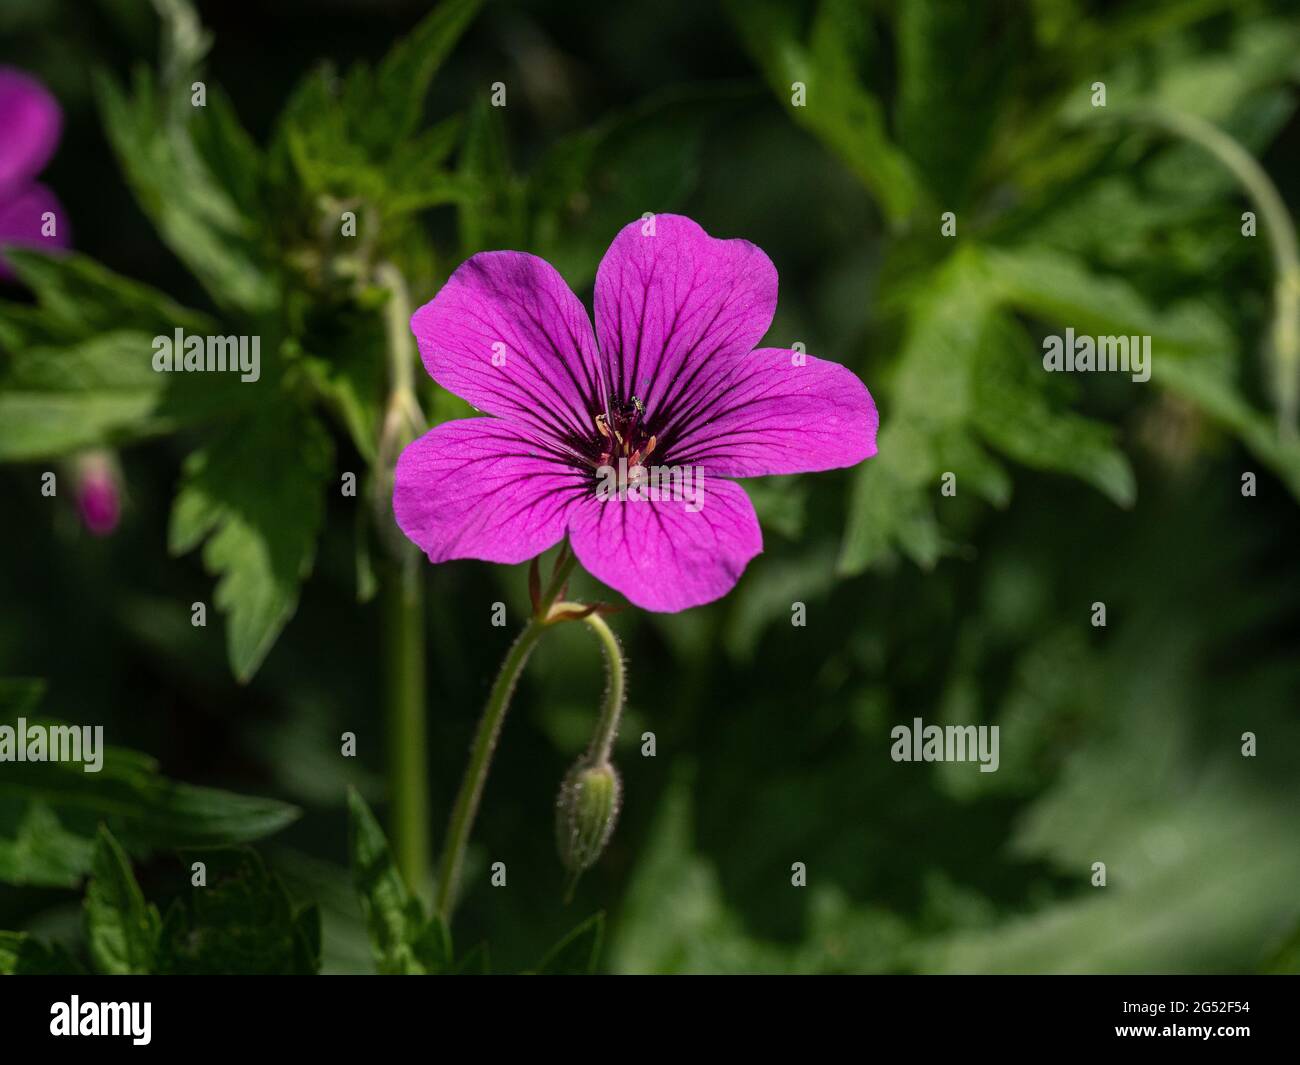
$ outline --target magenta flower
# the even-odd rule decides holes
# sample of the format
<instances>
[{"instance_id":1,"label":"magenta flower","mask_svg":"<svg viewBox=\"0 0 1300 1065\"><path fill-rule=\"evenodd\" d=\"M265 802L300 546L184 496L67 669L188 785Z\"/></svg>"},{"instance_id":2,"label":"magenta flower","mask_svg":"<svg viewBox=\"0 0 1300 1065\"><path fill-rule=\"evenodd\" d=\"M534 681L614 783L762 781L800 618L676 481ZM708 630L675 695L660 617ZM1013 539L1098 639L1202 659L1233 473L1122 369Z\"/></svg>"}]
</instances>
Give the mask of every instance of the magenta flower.
<instances>
[{"instance_id":1,"label":"magenta flower","mask_svg":"<svg viewBox=\"0 0 1300 1065\"><path fill-rule=\"evenodd\" d=\"M53 155L61 134L62 116L58 103L43 85L23 72L10 67L0 67L0 128L4 134L0 142L0 244L63 248L68 245L68 232L60 203L48 188L34 180ZM13 277L12 269L0 253L0 278Z\"/></svg>"},{"instance_id":2,"label":"magenta flower","mask_svg":"<svg viewBox=\"0 0 1300 1065\"><path fill-rule=\"evenodd\" d=\"M674 612L726 595L763 543L754 507L734 478L819 471L853 465L875 454L878 415L865 384L843 366L794 351L754 347L771 325L777 298L777 273L768 257L749 241L713 239L689 218L664 214L629 224L618 234L599 266L595 287L595 331L583 306L553 267L533 255L506 251L481 253L460 266L433 300L414 313L412 326L425 367L437 383L491 416L442 423L406 448L397 464L393 511L402 530L434 563L465 557L512 564L534 557L568 535L577 558L590 573L646 610ZM647 486L667 484L676 489L646 498Z\"/></svg>"}]
</instances>

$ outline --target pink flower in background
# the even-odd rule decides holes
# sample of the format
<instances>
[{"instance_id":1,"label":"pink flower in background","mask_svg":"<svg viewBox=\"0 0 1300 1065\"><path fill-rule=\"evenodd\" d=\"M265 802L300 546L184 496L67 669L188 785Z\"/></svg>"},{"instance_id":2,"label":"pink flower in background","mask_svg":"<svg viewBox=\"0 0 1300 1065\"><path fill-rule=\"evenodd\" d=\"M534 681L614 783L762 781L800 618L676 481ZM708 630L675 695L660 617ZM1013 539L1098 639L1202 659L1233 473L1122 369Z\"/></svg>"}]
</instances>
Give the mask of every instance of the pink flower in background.
<instances>
[{"instance_id":1,"label":"pink flower in background","mask_svg":"<svg viewBox=\"0 0 1300 1065\"><path fill-rule=\"evenodd\" d=\"M115 456L109 451L97 449L79 453L74 463L75 496L78 513L88 532L97 537L108 536L117 529L121 512L121 477Z\"/></svg>"},{"instance_id":2,"label":"pink flower in background","mask_svg":"<svg viewBox=\"0 0 1300 1065\"><path fill-rule=\"evenodd\" d=\"M34 180L53 155L61 134L62 116L58 103L42 84L23 72L9 67L0 67L0 191L0 247L7 244L44 248L62 248L68 246L68 229L60 203L51 190ZM13 277L13 271L0 252L0 278ZM47 214L53 214L54 232L48 236L43 233Z\"/></svg>"},{"instance_id":3,"label":"pink flower in background","mask_svg":"<svg viewBox=\"0 0 1300 1065\"><path fill-rule=\"evenodd\" d=\"M777 298L777 274L768 256L748 241L713 239L688 217L662 215L630 224L619 233L600 264L595 285L595 331L585 309L554 268L535 255L506 251L482 253L465 262L411 321L424 365L436 382L491 416L443 423L406 447L395 470L394 513L403 532L435 562L466 557L511 564L534 557L568 535L577 558L590 573L646 610L675 612L727 594L763 543L752 502L733 478L812 472L853 465L875 454L878 416L867 387L843 366L784 349L754 347L771 325ZM618 467L620 483L645 484L649 468L699 471L699 493L691 499L601 497L602 477Z\"/></svg>"}]
</instances>

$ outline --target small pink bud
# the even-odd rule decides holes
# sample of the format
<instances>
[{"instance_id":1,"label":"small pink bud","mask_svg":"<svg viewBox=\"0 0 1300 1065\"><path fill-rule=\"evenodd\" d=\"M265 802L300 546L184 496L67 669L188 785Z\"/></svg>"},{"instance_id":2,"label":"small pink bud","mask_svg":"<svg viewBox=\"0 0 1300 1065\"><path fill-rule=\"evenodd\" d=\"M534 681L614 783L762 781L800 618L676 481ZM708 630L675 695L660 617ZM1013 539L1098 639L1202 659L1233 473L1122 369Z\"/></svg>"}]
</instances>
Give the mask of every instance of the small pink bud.
<instances>
[{"instance_id":1,"label":"small pink bud","mask_svg":"<svg viewBox=\"0 0 1300 1065\"><path fill-rule=\"evenodd\" d=\"M109 451L97 450L82 453L75 461L75 495L78 512L87 530L96 537L108 536L118 527L121 510L121 479L116 461Z\"/></svg>"}]
</instances>

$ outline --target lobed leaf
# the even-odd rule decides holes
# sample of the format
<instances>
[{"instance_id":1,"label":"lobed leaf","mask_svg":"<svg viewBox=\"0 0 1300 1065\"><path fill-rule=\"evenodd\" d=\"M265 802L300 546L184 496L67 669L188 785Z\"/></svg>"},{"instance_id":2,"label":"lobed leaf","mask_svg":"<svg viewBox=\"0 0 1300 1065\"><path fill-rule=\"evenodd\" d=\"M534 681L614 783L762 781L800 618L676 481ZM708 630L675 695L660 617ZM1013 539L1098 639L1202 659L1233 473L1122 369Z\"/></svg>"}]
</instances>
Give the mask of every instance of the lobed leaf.
<instances>
[{"instance_id":1,"label":"lobed leaf","mask_svg":"<svg viewBox=\"0 0 1300 1065\"><path fill-rule=\"evenodd\" d=\"M428 920L418 899L411 895L396 866L387 839L366 803L355 789L348 789L351 864L378 970L382 974L422 974L444 972L451 966L453 957L449 930L437 916Z\"/></svg>"},{"instance_id":2,"label":"lobed leaf","mask_svg":"<svg viewBox=\"0 0 1300 1065\"><path fill-rule=\"evenodd\" d=\"M316 540L324 515L324 486L332 464L332 443L317 419L304 411L261 413L239 421L187 458L181 489L173 505L168 544L173 554L182 554L204 543L203 558L206 569L218 579L214 602L228 617L228 645L231 668L241 682L251 679L296 609L300 584L310 574L315 556Z\"/></svg>"},{"instance_id":3,"label":"lobed leaf","mask_svg":"<svg viewBox=\"0 0 1300 1065\"><path fill-rule=\"evenodd\" d=\"M87 940L90 954L98 972L110 975L138 975L153 972L156 961L161 930L161 919L156 907L146 902L133 874L126 854L107 829L101 826L97 840L91 877L84 901Z\"/></svg>"}]
</instances>

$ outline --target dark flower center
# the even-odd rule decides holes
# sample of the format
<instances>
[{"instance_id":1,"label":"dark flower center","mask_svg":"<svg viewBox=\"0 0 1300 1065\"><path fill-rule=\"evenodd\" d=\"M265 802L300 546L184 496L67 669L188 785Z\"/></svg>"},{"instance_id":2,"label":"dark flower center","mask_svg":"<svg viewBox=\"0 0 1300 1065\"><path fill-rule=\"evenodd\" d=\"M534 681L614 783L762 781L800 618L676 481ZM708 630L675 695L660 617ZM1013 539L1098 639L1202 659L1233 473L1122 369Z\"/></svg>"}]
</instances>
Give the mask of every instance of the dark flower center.
<instances>
[{"instance_id":1,"label":"dark flower center","mask_svg":"<svg viewBox=\"0 0 1300 1065\"><path fill-rule=\"evenodd\" d=\"M628 468L641 464L655 448L657 443L656 437L647 430L644 404L634 396L626 401L615 399L611 401L608 412L602 412L596 415L594 420L597 433L596 448L599 454L598 466L617 465L620 458L626 458Z\"/></svg>"}]
</instances>

